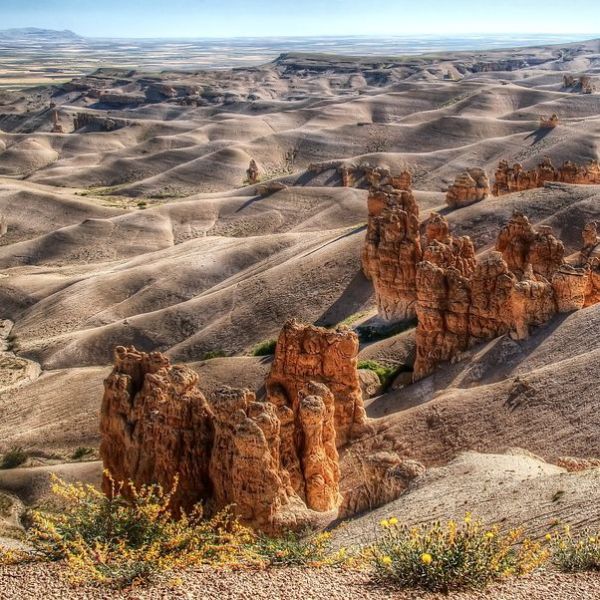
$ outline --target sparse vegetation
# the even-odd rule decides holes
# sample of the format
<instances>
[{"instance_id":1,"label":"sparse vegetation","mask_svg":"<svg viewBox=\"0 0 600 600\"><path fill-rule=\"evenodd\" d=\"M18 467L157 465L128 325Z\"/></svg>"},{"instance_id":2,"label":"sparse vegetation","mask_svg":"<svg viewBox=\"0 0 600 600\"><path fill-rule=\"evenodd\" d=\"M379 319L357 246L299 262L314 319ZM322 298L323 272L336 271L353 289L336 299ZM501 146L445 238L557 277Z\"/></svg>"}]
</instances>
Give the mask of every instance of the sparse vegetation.
<instances>
[{"instance_id":1,"label":"sparse vegetation","mask_svg":"<svg viewBox=\"0 0 600 600\"><path fill-rule=\"evenodd\" d=\"M286 567L315 567L333 564L337 562L344 562L347 552L343 549L334 552L331 546L331 532L314 533L308 532L299 533L290 531L278 537L271 537L264 535L258 535L254 548L258 556L271 566Z\"/></svg>"},{"instance_id":2,"label":"sparse vegetation","mask_svg":"<svg viewBox=\"0 0 600 600\"><path fill-rule=\"evenodd\" d=\"M572 533L569 526L565 526L562 530L553 535L547 534L546 538L553 544L552 560L556 567L562 571L567 572L600 571L600 532L596 532L588 529L575 534Z\"/></svg>"},{"instance_id":3,"label":"sparse vegetation","mask_svg":"<svg viewBox=\"0 0 600 600\"><path fill-rule=\"evenodd\" d=\"M384 534L371 549L372 563L380 579L398 584L402 588L417 588L446 593L455 590L484 587L491 582L505 577L526 574L539 566L547 559L548 551L542 544L523 538L521 530L514 530L506 534L501 533L498 527L486 528L468 513L461 524L451 520L444 524L437 522L432 525L423 525L410 528L398 523L398 519L393 517L380 522Z\"/></svg>"},{"instance_id":4,"label":"sparse vegetation","mask_svg":"<svg viewBox=\"0 0 600 600\"><path fill-rule=\"evenodd\" d=\"M321 566L345 562L346 550L331 550L331 533L286 533L276 539L255 533L238 522L228 509L206 519L200 505L190 514L174 519L170 511L170 499L177 485L168 493L159 486L143 486L129 499L122 495L123 484L113 484L114 493L111 499L91 485L66 483L54 476L51 490L61 501L51 509L32 511L27 539L39 555L47 560L65 560L69 568L70 578L74 583L96 582L117 588L134 584L148 583L186 568L201 565L218 567ZM21 556L21 562L32 558Z\"/></svg>"},{"instance_id":5,"label":"sparse vegetation","mask_svg":"<svg viewBox=\"0 0 600 600\"><path fill-rule=\"evenodd\" d=\"M277 340L275 338L270 340L264 341L258 344L252 349L251 354L253 356L266 356L273 355L275 352Z\"/></svg>"},{"instance_id":6,"label":"sparse vegetation","mask_svg":"<svg viewBox=\"0 0 600 600\"><path fill-rule=\"evenodd\" d=\"M137 204L138 208L143 209L145 209L147 206L147 202L143 201L138 201Z\"/></svg>"},{"instance_id":7,"label":"sparse vegetation","mask_svg":"<svg viewBox=\"0 0 600 600\"><path fill-rule=\"evenodd\" d=\"M205 361L217 358L225 357L227 356L226 352L225 352L221 350L214 350L212 351L207 352L202 356L202 360Z\"/></svg>"},{"instance_id":8,"label":"sparse vegetation","mask_svg":"<svg viewBox=\"0 0 600 600\"><path fill-rule=\"evenodd\" d=\"M39 554L49 560L65 559L70 569L71 579L75 582L94 581L117 587L150 581L157 577L183 568L201 564L227 565L240 563L249 556L254 534L239 524L227 510L209 519L204 518L200 506L193 513L174 520L168 508L172 492L164 492L160 486L143 486L130 501L121 494L122 486L115 484L113 497L109 498L91 485L68 484L55 477L52 490L60 497L64 505L62 510L54 512L34 512L32 516L33 523L27 538Z\"/></svg>"},{"instance_id":9,"label":"sparse vegetation","mask_svg":"<svg viewBox=\"0 0 600 600\"><path fill-rule=\"evenodd\" d=\"M28 454L20 447L14 447L4 454L0 463L0 469L10 469L15 468L20 466L26 462L28 458Z\"/></svg>"},{"instance_id":10,"label":"sparse vegetation","mask_svg":"<svg viewBox=\"0 0 600 600\"><path fill-rule=\"evenodd\" d=\"M94 452L93 448L80 446L73 452L72 457L73 460L81 460L85 458L89 458Z\"/></svg>"},{"instance_id":11,"label":"sparse vegetation","mask_svg":"<svg viewBox=\"0 0 600 600\"><path fill-rule=\"evenodd\" d=\"M358 362L358 369L367 369L376 373L379 379L383 389L386 389L402 367L385 365L374 360L364 360Z\"/></svg>"},{"instance_id":12,"label":"sparse vegetation","mask_svg":"<svg viewBox=\"0 0 600 600\"><path fill-rule=\"evenodd\" d=\"M388 338L408 330L416 326L416 319L415 319L405 321L388 325L361 325L356 328L361 343L367 343L377 341Z\"/></svg>"}]
</instances>

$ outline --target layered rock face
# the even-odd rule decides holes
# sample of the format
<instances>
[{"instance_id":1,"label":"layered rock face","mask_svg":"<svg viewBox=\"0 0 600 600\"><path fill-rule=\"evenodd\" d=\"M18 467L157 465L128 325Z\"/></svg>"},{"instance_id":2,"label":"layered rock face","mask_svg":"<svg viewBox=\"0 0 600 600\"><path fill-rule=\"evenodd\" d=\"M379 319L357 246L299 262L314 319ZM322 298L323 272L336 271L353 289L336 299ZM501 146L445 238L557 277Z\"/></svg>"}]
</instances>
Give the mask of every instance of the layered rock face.
<instances>
[{"instance_id":1,"label":"layered rock face","mask_svg":"<svg viewBox=\"0 0 600 600\"><path fill-rule=\"evenodd\" d=\"M446 197L446 203L452 208L460 208L485 199L490 193L490 186L488 177L483 169L475 168L471 168L457 176L452 186L448 189Z\"/></svg>"},{"instance_id":2,"label":"layered rock face","mask_svg":"<svg viewBox=\"0 0 600 600\"><path fill-rule=\"evenodd\" d=\"M196 373L184 367L171 366L167 358L159 353L146 354L131 348L118 347L115 351L115 362L113 371L105 381L105 390L101 411L100 429L102 438L100 452L105 467L116 481L132 482L136 486L148 483L157 483L168 489L172 488L174 475L179 474L179 484L172 503L174 509L191 509L194 504L212 495L212 487L208 471L214 432L213 416L209 405L197 386L198 378ZM110 480L104 478L104 491L110 493Z\"/></svg>"},{"instance_id":3,"label":"layered rock face","mask_svg":"<svg viewBox=\"0 0 600 600\"><path fill-rule=\"evenodd\" d=\"M118 347L115 352L115 367L105 383L100 426L102 438L100 452L105 466L115 481L131 482L135 487L157 483L170 490L177 475L178 484L171 506L175 512L191 510L199 501L216 510L232 505L237 515L245 522L267 531L306 525L311 519L311 511L323 512L337 509L341 501L339 490L340 474L336 438L336 415L344 423L343 434L348 436L353 424L348 424L349 405L353 402L362 409L360 393L352 395L349 384L338 383L338 397L325 385L298 376L293 402L282 384L272 382L267 402L258 402L252 392L227 388L218 390L209 404L198 388L198 375L188 367L174 366L160 353L147 354L131 348ZM352 354L355 348L347 349L342 340L337 340L321 366L320 375L335 382L341 346ZM112 494L111 479L105 478L103 485L106 494ZM353 406L352 416L365 420L364 412ZM343 376L350 382L353 374L342 368Z\"/></svg>"},{"instance_id":4,"label":"layered rock face","mask_svg":"<svg viewBox=\"0 0 600 600\"><path fill-rule=\"evenodd\" d=\"M560 168L555 168L549 158L545 158L535 169L526 171L520 163L516 163L511 167L507 161L501 161L495 175L493 194L497 196L519 191L541 187L547 182L559 182L584 185L600 184L600 164L596 161L592 161L586 165L580 165L566 160Z\"/></svg>"},{"instance_id":5,"label":"layered rock face","mask_svg":"<svg viewBox=\"0 0 600 600\"><path fill-rule=\"evenodd\" d=\"M283 396L285 406L291 409L296 420L298 419L300 401L308 382L324 384L334 396L334 420L337 447L344 445L351 439L363 432L367 421L363 401L357 366L357 359L359 344L357 335L350 330L336 331L298 323L293 320L285 324L279 336L272 366L266 382L267 398L277 405L282 404L281 396ZM270 399L279 396L278 400Z\"/></svg>"},{"instance_id":6,"label":"layered rock face","mask_svg":"<svg viewBox=\"0 0 600 600\"><path fill-rule=\"evenodd\" d=\"M433 372L439 362L453 360L472 345L508 333L515 339L522 340L529 336L532 327L544 324L558 312L567 313L600 302L600 259L593 254L600 248L596 225L588 223L583 232L584 248L580 254L579 266L564 263L564 245L553 234L551 228L542 225L535 230L525 215L516 211L505 227L500 231L495 251L489 253L474 264L474 256L467 262L468 268L461 270L448 258L452 253L442 250L444 238L448 244L449 234L439 218L433 218L429 226L425 225L426 237L432 239L423 254L424 260L417 266L417 302L416 358L413 380L417 380Z\"/></svg>"},{"instance_id":7,"label":"layered rock face","mask_svg":"<svg viewBox=\"0 0 600 600\"><path fill-rule=\"evenodd\" d=\"M528 264L532 266L535 273L549 278L564 261L564 246L561 241L555 238L550 227L545 226L539 227L536 232L528 219L523 213L515 211L510 220L500 232L496 244L496 248L502 255L510 270L519 273L523 273Z\"/></svg>"},{"instance_id":8,"label":"layered rock face","mask_svg":"<svg viewBox=\"0 0 600 600\"><path fill-rule=\"evenodd\" d=\"M581 309L586 305L586 297L591 284L591 276L590 271L584 268L577 268L570 265L564 264L554 273L552 280L552 286L555 294L556 308L559 313L566 313Z\"/></svg>"},{"instance_id":9,"label":"layered rock face","mask_svg":"<svg viewBox=\"0 0 600 600\"><path fill-rule=\"evenodd\" d=\"M390 186L382 189L373 189L369 195L368 204L369 219L362 260L364 274L373 281L379 314L386 321L398 321L414 317L416 298L416 265L421 260L422 252L420 239L418 206L411 191L394 189Z\"/></svg>"}]
</instances>

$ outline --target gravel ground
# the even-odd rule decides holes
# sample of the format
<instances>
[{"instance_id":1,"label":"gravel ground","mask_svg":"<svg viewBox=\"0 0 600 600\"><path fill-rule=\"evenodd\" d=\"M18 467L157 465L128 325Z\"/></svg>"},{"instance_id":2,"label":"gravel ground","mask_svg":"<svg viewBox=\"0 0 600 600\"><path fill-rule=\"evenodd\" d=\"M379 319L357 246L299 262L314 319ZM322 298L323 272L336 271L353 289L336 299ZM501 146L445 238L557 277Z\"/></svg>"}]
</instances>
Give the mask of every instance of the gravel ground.
<instances>
[{"instance_id":1,"label":"gravel ground","mask_svg":"<svg viewBox=\"0 0 600 600\"><path fill-rule=\"evenodd\" d=\"M255 600L346 600L351 599L382 600L386 599L409 600L440 600L450 598L461 600L589 600L600 598L600 574L582 574L572 575L539 572L535 575L494 586L482 592L443 595L401 591L374 584L366 573L327 569L279 569L267 571L218 571L206 569L185 573L177 586L164 584L148 589L138 589L118 593L91 587L73 587L64 580L64 568L56 564L30 564L0 568L0 600L69 600L73 599L98 600L156 600L179 599L212 600L248 599Z\"/></svg>"}]
</instances>

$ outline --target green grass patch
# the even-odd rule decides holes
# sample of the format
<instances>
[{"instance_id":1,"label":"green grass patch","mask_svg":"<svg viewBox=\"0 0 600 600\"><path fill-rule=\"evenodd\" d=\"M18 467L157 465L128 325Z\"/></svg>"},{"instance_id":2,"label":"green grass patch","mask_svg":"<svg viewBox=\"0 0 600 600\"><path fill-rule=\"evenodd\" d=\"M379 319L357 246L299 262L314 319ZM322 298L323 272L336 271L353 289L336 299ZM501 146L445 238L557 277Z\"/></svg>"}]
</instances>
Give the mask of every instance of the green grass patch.
<instances>
[{"instance_id":1,"label":"green grass patch","mask_svg":"<svg viewBox=\"0 0 600 600\"><path fill-rule=\"evenodd\" d=\"M398 366L391 366L385 365L374 360L363 360L358 362L358 369L365 369L370 370L376 373L384 390L390 385L397 374L402 371L404 365Z\"/></svg>"},{"instance_id":2,"label":"green grass patch","mask_svg":"<svg viewBox=\"0 0 600 600\"><path fill-rule=\"evenodd\" d=\"M224 351L220 350L215 350L207 352L202 356L202 360L205 361L217 358L226 357L227 355Z\"/></svg>"},{"instance_id":3,"label":"green grass patch","mask_svg":"<svg viewBox=\"0 0 600 600\"><path fill-rule=\"evenodd\" d=\"M262 342L256 345L251 351L251 356L265 356L274 355L276 347L277 339L270 339Z\"/></svg>"}]
</instances>

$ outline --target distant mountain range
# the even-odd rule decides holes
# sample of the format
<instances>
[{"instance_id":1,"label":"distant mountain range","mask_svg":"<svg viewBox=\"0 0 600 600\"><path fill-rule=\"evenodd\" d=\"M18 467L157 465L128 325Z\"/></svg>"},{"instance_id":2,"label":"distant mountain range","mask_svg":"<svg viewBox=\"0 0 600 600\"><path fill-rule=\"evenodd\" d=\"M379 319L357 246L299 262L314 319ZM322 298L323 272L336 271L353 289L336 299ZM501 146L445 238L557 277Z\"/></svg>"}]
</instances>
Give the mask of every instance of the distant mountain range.
<instances>
[{"instance_id":1,"label":"distant mountain range","mask_svg":"<svg viewBox=\"0 0 600 600\"><path fill-rule=\"evenodd\" d=\"M0 30L0 40L30 41L53 42L59 42L80 41L84 38L69 30L57 30L29 27L24 28L16 28Z\"/></svg>"}]
</instances>

